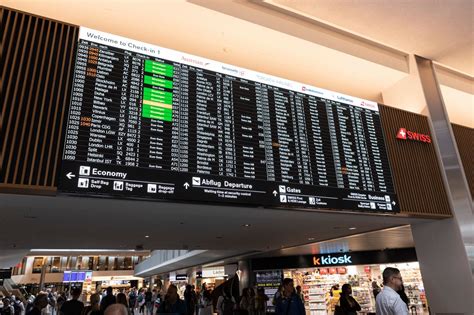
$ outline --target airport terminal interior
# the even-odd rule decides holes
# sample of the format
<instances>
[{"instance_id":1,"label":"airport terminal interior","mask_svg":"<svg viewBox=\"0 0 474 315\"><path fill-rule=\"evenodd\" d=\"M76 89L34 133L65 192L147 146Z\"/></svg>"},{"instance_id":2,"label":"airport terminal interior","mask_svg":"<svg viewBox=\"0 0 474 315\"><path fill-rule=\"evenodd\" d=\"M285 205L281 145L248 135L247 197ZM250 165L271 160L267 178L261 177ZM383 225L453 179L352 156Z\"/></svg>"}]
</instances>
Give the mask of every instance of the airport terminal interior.
<instances>
[{"instance_id":1,"label":"airport terminal interior","mask_svg":"<svg viewBox=\"0 0 474 315\"><path fill-rule=\"evenodd\" d=\"M162 314L211 315L474 314L474 149L474 0L379 0L135 0L0 0L0 76L0 315L57 315Z\"/></svg>"}]
</instances>

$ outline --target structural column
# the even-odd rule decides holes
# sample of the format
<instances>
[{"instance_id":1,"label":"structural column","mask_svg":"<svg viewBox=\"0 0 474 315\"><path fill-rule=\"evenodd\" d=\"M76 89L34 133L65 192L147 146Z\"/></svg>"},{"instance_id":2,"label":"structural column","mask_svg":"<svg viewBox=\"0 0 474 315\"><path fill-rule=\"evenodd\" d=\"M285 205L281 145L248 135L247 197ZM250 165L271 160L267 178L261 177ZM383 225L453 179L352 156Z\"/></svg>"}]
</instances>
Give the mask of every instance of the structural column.
<instances>
[{"instance_id":1,"label":"structural column","mask_svg":"<svg viewBox=\"0 0 474 315\"><path fill-rule=\"evenodd\" d=\"M472 199L456 143L432 62L422 57L415 56L416 68L418 72L419 82L429 114L432 134L441 166L446 189L453 214L453 218L422 224L413 225L412 230L414 241L429 305L433 314L474 314L474 223Z\"/></svg>"}]
</instances>

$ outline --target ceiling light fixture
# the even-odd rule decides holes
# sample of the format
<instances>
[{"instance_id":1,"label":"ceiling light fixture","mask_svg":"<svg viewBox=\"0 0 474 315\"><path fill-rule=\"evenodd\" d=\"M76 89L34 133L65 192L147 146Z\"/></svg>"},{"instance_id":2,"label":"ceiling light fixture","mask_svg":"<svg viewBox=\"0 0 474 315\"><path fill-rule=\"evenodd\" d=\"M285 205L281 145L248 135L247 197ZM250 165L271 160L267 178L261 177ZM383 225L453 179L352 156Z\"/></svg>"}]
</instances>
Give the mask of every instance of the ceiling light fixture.
<instances>
[{"instance_id":1,"label":"ceiling light fixture","mask_svg":"<svg viewBox=\"0 0 474 315\"><path fill-rule=\"evenodd\" d=\"M244 224L243 227L249 227L252 225L250 224L246 223L248 224Z\"/></svg>"},{"instance_id":2,"label":"ceiling light fixture","mask_svg":"<svg viewBox=\"0 0 474 315\"><path fill-rule=\"evenodd\" d=\"M309 236L308 241L312 241L316 239L314 237L310 237Z\"/></svg>"},{"instance_id":3,"label":"ceiling light fixture","mask_svg":"<svg viewBox=\"0 0 474 315\"><path fill-rule=\"evenodd\" d=\"M356 230L358 228L354 227L349 227L349 230Z\"/></svg>"},{"instance_id":4,"label":"ceiling light fixture","mask_svg":"<svg viewBox=\"0 0 474 315\"><path fill-rule=\"evenodd\" d=\"M149 238L150 236L149 235L145 235L145 238Z\"/></svg>"}]
</instances>

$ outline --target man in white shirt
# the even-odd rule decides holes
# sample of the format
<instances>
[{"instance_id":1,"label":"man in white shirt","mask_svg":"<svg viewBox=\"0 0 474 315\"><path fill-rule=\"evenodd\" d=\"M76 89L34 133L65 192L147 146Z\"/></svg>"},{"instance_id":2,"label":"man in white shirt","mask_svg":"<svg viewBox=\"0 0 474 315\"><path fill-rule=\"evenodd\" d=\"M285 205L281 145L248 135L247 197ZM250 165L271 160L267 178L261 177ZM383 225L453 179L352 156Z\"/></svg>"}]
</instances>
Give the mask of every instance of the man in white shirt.
<instances>
[{"instance_id":1,"label":"man in white shirt","mask_svg":"<svg viewBox=\"0 0 474 315\"><path fill-rule=\"evenodd\" d=\"M387 267L383 272L383 277L384 287L382 291L377 295L376 300L376 315L408 315L408 310L407 306L400 297L400 296L396 291L400 290L402 286L402 278L399 270L396 268Z\"/></svg>"}]
</instances>

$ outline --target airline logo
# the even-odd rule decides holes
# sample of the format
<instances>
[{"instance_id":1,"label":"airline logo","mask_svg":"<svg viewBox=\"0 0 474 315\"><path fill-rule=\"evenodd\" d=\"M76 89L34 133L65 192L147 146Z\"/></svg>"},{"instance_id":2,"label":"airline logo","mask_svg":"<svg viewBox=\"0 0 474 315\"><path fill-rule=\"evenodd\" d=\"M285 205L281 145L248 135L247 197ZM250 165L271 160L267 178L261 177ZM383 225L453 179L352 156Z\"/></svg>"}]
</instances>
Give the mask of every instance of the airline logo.
<instances>
[{"instance_id":1,"label":"airline logo","mask_svg":"<svg viewBox=\"0 0 474 315\"><path fill-rule=\"evenodd\" d=\"M406 129L404 128L400 128L397 134L396 138L399 139L406 140Z\"/></svg>"},{"instance_id":2,"label":"airline logo","mask_svg":"<svg viewBox=\"0 0 474 315\"><path fill-rule=\"evenodd\" d=\"M408 130L405 128L399 128L399 129L396 136L397 139L405 140L420 141L418 142L430 143L432 142L431 137L428 135L415 132Z\"/></svg>"},{"instance_id":3,"label":"airline logo","mask_svg":"<svg viewBox=\"0 0 474 315\"><path fill-rule=\"evenodd\" d=\"M345 254L344 256L336 257L332 257L331 255L316 257L318 256L313 256L313 264L316 266L332 265L343 264L352 264L352 257L349 255Z\"/></svg>"}]
</instances>

